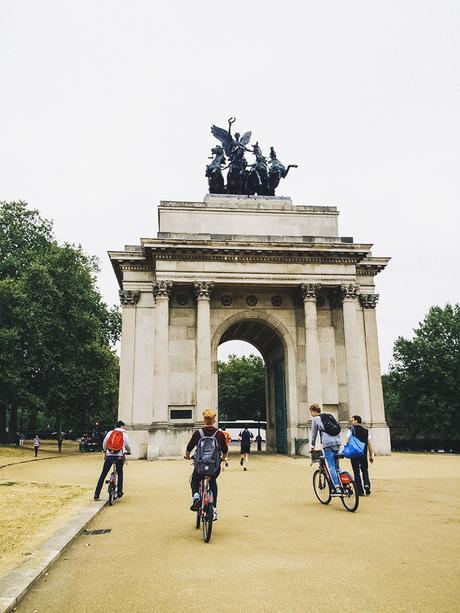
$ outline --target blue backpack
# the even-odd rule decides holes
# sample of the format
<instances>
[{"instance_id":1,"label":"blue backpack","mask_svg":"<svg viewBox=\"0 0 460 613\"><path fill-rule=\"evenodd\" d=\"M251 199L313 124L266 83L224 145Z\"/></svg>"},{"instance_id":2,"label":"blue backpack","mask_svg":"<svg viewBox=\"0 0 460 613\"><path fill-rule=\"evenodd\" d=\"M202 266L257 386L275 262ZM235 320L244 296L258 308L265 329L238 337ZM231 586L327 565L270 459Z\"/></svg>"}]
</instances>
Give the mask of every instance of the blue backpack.
<instances>
[{"instance_id":1,"label":"blue backpack","mask_svg":"<svg viewBox=\"0 0 460 613\"><path fill-rule=\"evenodd\" d=\"M366 444L358 439L355 434L355 431L352 425L351 430L351 435L348 442L344 447L342 452L343 456L349 459L364 456Z\"/></svg>"}]
</instances>

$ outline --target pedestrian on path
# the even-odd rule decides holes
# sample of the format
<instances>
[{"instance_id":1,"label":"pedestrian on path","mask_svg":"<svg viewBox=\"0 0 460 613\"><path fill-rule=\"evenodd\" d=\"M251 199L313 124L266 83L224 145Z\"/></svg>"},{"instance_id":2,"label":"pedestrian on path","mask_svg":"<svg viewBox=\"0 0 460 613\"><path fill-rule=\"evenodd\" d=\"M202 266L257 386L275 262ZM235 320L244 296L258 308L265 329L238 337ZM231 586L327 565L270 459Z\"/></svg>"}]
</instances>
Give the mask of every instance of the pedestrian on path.
<instances>
[{"instance_id":1,"label":"pedestrian on path","mask_svg":"<svg viewBox=\"0 0 460 613\"><path fill-rule=\"evenodd\" d=\"M64 440L64 436L62 432L60 432L58 436L57 442L59 454L60 452L61 454L63 441Z\"/></svg>"},{"instance_id":2,"label":"pedestrian on path","mask_svg":"<svg viewBox=\"0 0 460 613\"><path fill-rule=\"evenodd\" d=\"M33 444L35 456L36 458L38 455L38 453L40 445L40 439L38 436L38 434L35 434L35 436L33 439Z\"/></svg>"},{"instance_id":3,"label":"pedestrian on path","mask_svg":"<svg viewBox=\"0 0 460 613\"><path fill-rule=\"evenodd\" d=\"M125 452L129 454L131 450L130 442L127 434L124 429L124 422L119 420L114 429L107 432L102 445L104 453L104 464L94 494L94 500L99 500L100 495L105 479L113 464L115 462L117 474L117 495L120 499L123 495L123 467L125 460Z\"/></svg>"},{"instance_id":4,"label":"pedestrian on path","mask_svg":"<svg viewBox=\"0 0 460 613\"><path fill-rule=\"evenodd\" d=\"M222 470L223 472L227 466L228 468L228 456L231 439L231 435L227 432L225 427L221 428L221 429L224 434L226 440L228 451L226 456L222 458Z\"/></svg>"},{"instance_id":5,"label":"pedestrian on path","mask_svg":"<svg viewBox=\"0 0 460 613\"><path fill-rule=\"evenodd\" d=\"M355 414L352 418L352 426L347 432L345 442L345 446L353 433L365 446L364 452L362 456L351 458L351 462L353 470L355 483L360 496L371 494L371 486L368 469L368 456L370 463L373 463L373 451L371 435L368 429L362 426L362 417Z\"/></svg>"},{"instance_id":6,"label":"pedestrian on path","mask_svg":"<svg viewBox=\"0 0 460 613\"><path fill-rule=\"evenodd\" d=\"M239 434L238 440L241 441L241 447L240 451L241 455L240 460L240 464L245 472L247 469L247 464L250 451L251 442L254 437L253 433L249 431L246 426Z\"/></svg>"}]
</instances>

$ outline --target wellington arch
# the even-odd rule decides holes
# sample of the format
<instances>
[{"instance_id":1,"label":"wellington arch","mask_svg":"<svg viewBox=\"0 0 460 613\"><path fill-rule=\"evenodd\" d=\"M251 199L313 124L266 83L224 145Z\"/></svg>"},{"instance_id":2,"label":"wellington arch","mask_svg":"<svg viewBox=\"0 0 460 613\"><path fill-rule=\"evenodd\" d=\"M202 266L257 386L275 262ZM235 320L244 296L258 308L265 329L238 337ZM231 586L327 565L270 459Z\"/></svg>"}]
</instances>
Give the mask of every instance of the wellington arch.
<instances>
[{"instance_id":1,"label":"wellington arch","mask_svg":"<svg viewBox=\"0 0 460 613\"><path fill-rule=\"evenodd\" d=\"M158 208L159 228L157 236L109 253L119 284L123 314L120 371L119 416L129 429L135 457L152 459L181 456L192 430L199 425L203 408L217 407L217 351L220 344L229 340L246 340L260 351L266 364L267 450L281 453L304 453L309 444L309 405L317 401L345 427L353 414L360 414L371 431L377 454L390 453L389 431L385 421L377 334L375 276L386 267L389 258L373 257L370 244L355 243L350 236L339 236L337 207L296 205L287 197L210 194L201 202L161 202Z\"/></svg>"}]
</instances>

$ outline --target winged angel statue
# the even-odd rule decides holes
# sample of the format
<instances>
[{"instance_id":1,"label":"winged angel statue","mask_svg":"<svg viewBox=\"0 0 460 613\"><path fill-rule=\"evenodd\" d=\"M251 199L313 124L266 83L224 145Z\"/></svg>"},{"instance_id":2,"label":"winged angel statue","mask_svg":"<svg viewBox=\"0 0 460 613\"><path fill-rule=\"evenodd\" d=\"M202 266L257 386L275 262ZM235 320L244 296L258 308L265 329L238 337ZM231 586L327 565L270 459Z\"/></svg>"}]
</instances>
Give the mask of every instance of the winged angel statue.
<instances>
[{"instance_id":1,"label":"winged angel statue","mask_svg":"<svg viewBox=\"0 0 460 613\"><path fill-rule=\"evenodd\" d=\"M287 168L276 158L276 154L272 146L269 163L264 156L257 142L252 149L247 147L251 138L251 132L245 132L242 137L238 132L233 138L231 131L231 126L237 120L233 117L228 120L228 130L212 125L211 130L212 134L221 142L223 146L215 146L211 151L214 156L211 163L206 168L206 176L208 180L210 193L275 195L275 190L279 183L280 179L286 177L291 167L298 167L290 164ZM254 154L257 159L249 167L245 156L246 152ZM221 172L228 168L227 182L226 186ZM229 162L226 167L226 155Z\"/></svg>"}]
</instances>

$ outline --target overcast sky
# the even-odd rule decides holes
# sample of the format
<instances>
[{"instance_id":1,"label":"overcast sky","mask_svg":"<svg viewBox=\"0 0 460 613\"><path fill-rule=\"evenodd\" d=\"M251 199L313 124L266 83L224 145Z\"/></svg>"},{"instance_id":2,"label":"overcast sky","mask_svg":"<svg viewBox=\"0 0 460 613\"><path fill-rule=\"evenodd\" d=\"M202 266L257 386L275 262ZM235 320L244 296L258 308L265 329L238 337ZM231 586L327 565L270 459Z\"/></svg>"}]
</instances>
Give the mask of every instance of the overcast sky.
<instances>
[{"instance_id":1,"label":"overcast sky","mask_svg":"<svg viewBox=\"0 0 460 613\"><path fill-rule=\"evenodd\" d=\"M459 214L460 2L452 0L273 1L191 2L29 0L0 1L0 200L26 200L54 223L59 240L78 243L101 260L100 288L108 304L118 302L118 287L106 253L155 235L157 228L156 206L160 200L201 200L208 190L203 170L215 141L209 131L212 123L225 127L228 116L235 115L240 133L250 129L266 155L273 144L282 162L300 164L277 190L298 204L339 206L339 234L374 244L373 255L393 257L390 265L376 279L380 299L378 313L382 366L386 370L397 335L409 336L431 306L459 301Z\"/></svg>"}]
</instances>

